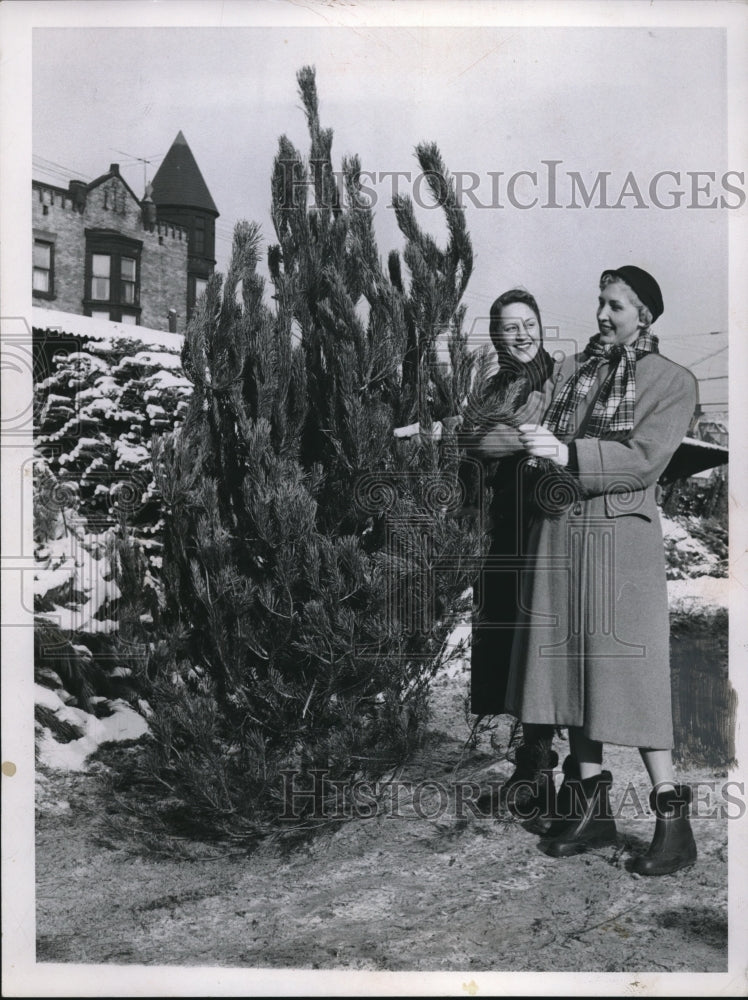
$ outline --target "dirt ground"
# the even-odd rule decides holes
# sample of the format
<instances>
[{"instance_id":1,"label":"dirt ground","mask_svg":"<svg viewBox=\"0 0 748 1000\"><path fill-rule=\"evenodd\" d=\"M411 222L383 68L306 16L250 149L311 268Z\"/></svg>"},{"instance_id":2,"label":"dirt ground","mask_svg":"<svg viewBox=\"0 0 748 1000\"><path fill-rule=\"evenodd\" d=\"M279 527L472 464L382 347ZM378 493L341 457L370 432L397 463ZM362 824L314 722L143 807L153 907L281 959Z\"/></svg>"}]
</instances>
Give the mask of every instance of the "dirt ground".
<instances>
[{"instance_id":1,"label":"dirt ground","mask_svg":"<svg viewBox=\"0 0 748 1000\"><path fill-rule=\"evenodd\" d=\"M511 771L482 736L476 749L463 749L468 730L462 708L467 678L459 671L442 677L434 688L431 739L397 776L414 787L414 795L401 794L399 816L388 809L371 818L356 818L316 836L312 842L287 851L270 844L252 853L192 845L189 859L162 859L101 838L100 823L106 804L97 775L54 773L41 782L37 828L37 955L40 962L57 962L372 970L444 970L652 972L724 972L727 968L727 823L712 806L723 802L707 783L702 787L705 806L693 823L700 856L695 868L662 878L641 878L627 872L626 861L649 844L655 820L622 807L618 844L567 860L550 859L539 850L537 838L516 821L480 818L454 807L455 782L499 780ZM611 747L604 763L614 774L613 801L620 806L625 783L633 780L639 799L646 804L647 786L637 751ZM681 772L683 780L716 783L715 772L692 769ZM440 795L434 780L448 789L446 808L440 808ZM494 735L506 744L507 724Z\"/></svg>"}]
</instances>

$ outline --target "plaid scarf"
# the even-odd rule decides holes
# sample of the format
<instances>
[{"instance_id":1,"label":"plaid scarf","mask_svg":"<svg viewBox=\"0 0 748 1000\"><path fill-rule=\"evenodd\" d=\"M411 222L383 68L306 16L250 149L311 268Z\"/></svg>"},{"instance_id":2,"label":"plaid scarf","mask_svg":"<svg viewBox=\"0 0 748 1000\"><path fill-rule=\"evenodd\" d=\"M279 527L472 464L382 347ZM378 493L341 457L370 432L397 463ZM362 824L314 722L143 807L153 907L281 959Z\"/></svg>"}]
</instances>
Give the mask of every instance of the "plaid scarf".
<instances>
[{"instance_id":1,"label":"plaid scarf","mask_svg":"<svg viewBox=\"0 0 748 1000\"><path fill-rule=\"evenodd\" d=\"M583 352L584 362L566 383L558 396L552 403L542 423L557 436L563 438L568 431L570 422L578 406L590 392L600 366L608 361L614 366L603 384L596 400L584 434L588 438L599 438L612 433L616 434L633 430L636 397L635 361L649 353L659 353L657 336L653 334L641 334L631 345L600 344L598 334L592 338Z\"/></svg>"}]
</instances>

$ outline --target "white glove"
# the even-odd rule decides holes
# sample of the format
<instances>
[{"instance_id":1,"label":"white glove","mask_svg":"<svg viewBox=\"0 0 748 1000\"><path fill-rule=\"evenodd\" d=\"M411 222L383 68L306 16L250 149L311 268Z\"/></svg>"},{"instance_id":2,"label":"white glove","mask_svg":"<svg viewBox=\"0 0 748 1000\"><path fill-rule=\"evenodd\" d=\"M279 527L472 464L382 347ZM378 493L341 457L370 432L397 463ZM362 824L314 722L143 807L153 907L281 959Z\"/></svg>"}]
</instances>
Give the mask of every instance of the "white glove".
<instances>
[{"instance_id":1,"label":"white glove","mask_svg":"<svg viewBox=\"0 0 748 1000\"><path fill-rule=\"evenodd\" d=\"M421 431L419 422L394 429L393 433L396 439L407 439L419 435L423 437L429 436ZM432 425L431 439L437 441L441 439L443 429L441 421L435 421Z\"/></svg>"},{"instance_id":2,"label":"white glove","mask_svg":"<svg viewBox=\"0 0 748 1000\"><path fill-rule=\"evenodd\" d=\"M567 445L563 443L546 427L536 424L523 424L518 427L520 441L527 452L530 456L552 458L558 465L567 466L569 458Z\"/></svg>"}]
</instances>

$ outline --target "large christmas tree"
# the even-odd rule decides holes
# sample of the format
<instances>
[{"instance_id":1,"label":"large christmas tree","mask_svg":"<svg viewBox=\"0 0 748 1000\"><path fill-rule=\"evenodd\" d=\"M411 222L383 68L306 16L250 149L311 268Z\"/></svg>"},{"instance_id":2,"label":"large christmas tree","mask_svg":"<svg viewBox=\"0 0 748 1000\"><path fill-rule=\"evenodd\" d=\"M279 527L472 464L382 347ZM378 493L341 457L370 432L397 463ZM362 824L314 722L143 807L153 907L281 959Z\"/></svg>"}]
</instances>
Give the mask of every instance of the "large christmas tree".
<instances>
[{"instance_id":1,"label":"large christmas tree","mask_svg":"<svg viewBox=\"0 0 748 1000\"><path fill-rule=\"evenodd\" d=\"M419 144L415 154L449 226L444 249L420 228L410 199L398 196L393 206L405 240L404 269L397 253L390 254L385 272L376 247L372 214L360 187L358 158L344 159L339 176L332 167L332 132L320 127L314 71L307 66L297 76L312 142L308 161L282 136L272 175L272 214L277 242L268 249L272 296L258 273L261 234L254 224L237 225L229 273L212 278L187 331L182 364L195 386L183 427L154 446L156 477L164 511L163 604L146 670L152 733L142 775L168 791L162 809L205 830L250 834L264 830L282 808L280 772L322 770L335 780L380 773L401 758L422 732L429 681L442 660L447 636L465 605L481 542L479 527L463 515L456 443L448 432L438 443L428 435L433 421L456 412L470 387L472 360L467 350L460 301L472 269L471 245L449 176L434 145ZM421 445L405 447L392 436L394 427L417 420L421 423Z\"/></svg>"}]
</instances>

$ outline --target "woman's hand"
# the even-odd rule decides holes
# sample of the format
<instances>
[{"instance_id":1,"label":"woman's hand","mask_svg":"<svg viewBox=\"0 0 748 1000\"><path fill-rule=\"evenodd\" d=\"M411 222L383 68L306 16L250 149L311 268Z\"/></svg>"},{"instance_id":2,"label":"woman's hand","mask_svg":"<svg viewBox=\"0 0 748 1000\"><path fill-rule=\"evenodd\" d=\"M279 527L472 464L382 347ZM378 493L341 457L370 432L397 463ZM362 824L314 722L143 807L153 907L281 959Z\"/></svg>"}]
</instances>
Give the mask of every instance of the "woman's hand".
<instances>
[{"instance_id":1,"label":"woman's hand","mask_svg":"<svg viewBox=\"0 0 748 1000\"><path fill-rule=\"evenodd\" d=\"M396 439L410 439L418 435L420 431L420 423L414 423L409 425L400 427L394 429L393 434Z\"/></svg>"},{"instance_id":2,"label":"woman's hand","mask_svg":"<svg viewBox=\"0 0 748 1000\"><path fill-rule=\"evenodd\" d=\"M399 440L406 440L418 446L425 440L440 441L442 436L443 426L441 421L433 421L430 432L421 431L420 422L393 429L393 436Z\"/></svg>"},{"instance_id":3,"label":"woman's hand","mask_svg":"<svg viewBox=\"0 0 748 1000\"><path fill-rule=\"evenodd\" d=\"M568 465L569 458L568 447L563 443L549 430L542 425L534 424L523 424L518 427L520 441L528 454L538 457L549 458L553 460L559 465L564 467Z\"/></svg>"}]
</instances>

